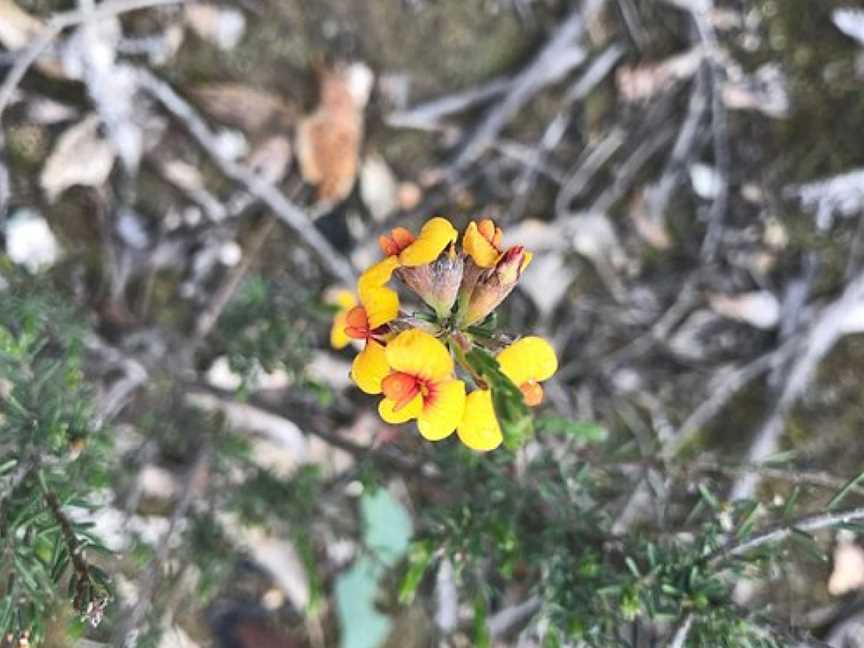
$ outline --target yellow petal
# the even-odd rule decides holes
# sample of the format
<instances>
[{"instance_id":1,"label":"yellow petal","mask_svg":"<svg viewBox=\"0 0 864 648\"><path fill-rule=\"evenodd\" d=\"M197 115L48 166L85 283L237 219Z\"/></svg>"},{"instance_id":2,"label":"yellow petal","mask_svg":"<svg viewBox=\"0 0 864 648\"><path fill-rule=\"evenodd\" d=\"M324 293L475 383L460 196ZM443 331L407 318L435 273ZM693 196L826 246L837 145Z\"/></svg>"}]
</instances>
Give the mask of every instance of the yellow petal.
<instances>
[{"instance_id":1,"label":"yellow petal","mask_svg":"<svg viewBox=\"0 0 864 648\"><path fill-rule=\"evenodd\" d=\"M396 291L384 285L391 279L393 271L399 266L398 258L394 257L387 257L371 267L362 274L358 282L358 289L360 301L367 313L369 329L375 329L393 320L398 316L399 306L399 300Z\"/></svg>"},{"instance_id":2,"label":"yellow petal","mask_svg":"<svg viewBox=\"0 0 864 648\"><path fill-rule=\"evenodd\" d=\"M395 290L385 287L381 287L376 289L370 289L363 297L363 305L366 311L370 330L373 330L396 319L399 311L399 300L398 295Z\"/></svg>"},{"instance_id":3,"label":"yellow petal","mask_svg":"<svg viewBox=\"0 0 864 648\"><path fill-rule=\"evenodd\" d=\"M464 234L462 245L463 249L473 260L478 267L488 268L494 266L500 255L500 253L487 238L482 235L478 228L476 223L473 221L469 223Z\"/></svg>"},{"instance_id":4,"label":"yellow petal","mask_svg":"<svg viewBox=\"0 0 864 648\"><path fill-rule=\"evenodd\" d=\"M529 252L525 252L524 258L520 267L520 275L525 271L531 262L533 258L533 253Z\"/></svg>"},{"instance_id":5,"label":"yellow petal","mask_svg":"<svg viewBox=\"0 0 864 648\"><path fill-rule=\"evenodd\" d=\"M347 312L343 310L335 315L330 333L330 341L331 347L338 350L344 348L353 340L347 335L345 331Z\"/></svg>"},{"instance_id":6,"label":"yellow petal","mask_svg":"<svg viewBox=\"0 0 864 648\"><path fill-rule=\"evenodd\" d=\"M352 364L351 377L361 390L369 394L381 394L381 382L390 372L386 359L384 346L373 340L369 340L364 348L355 358Z\"/></svg>"},{"instance_id":7,"label":"yellow petal","mask_svg":"<svg viewBox=\"0 0 864 648\"><path fill-rule=\"evenodd\" d=\"M347 311L357 305L357 300L353 292L345 289L335 290L330 300L330 301L338 306L341 311Z\"/></svg>"},{"instance_id":8,"label":"yellow petal","mask_svg":"<svg viewBox=\"0 0 864 648\"><path fill-rule=\"evenodd\" d=\"M475 390L467 396L462 420L457 429L458 436L464 445L476 451L489 451L498 447L503 441L501 430L495 414L490 390Z\"/></svg>"},{"instance_id":9,"label":"yellow petal","mask_svg":"<svg viewBox=\"0 0 864 648\"><path fill-rule=\"evenodd\" d=\"M497 357L499 363L504 374L518 386L529 381L541 381L546 380L554 374L558 366L555 351L547 341L539 337L529 336L520 339L502 351Z\"/></svg>"},{"instance_id":10,"label":"yellow petal","mask_svg":"<svg viewBox=\"0 0 864 648\"><path fill-rule=\"evenodd\" d=\"M436 217L426 222L421 229L417 239L402 251L399 256L399 260L402 265L409 267L414 267L427 264L435 260L448 245L457 239L458 233L451 223L444 218Z\"/></svg>"},{"instance_id":11,"label":"yellow petal","mask_svg":"<svg viewBox=\"0 0 864 648\"><path fill-rule=\"evenodd\" d=\"M418 329L410 329L400 333L387 346L385 351L387 362L392 369L430 381L440 381L451 377L454 367L452 358L444 344L430 334Z\"/></svg>"},{"instance_id":12,"label":"yellow petal","mask_svg":"<svg viewBox=\"0 0 864 648\"><path fill-rule=\"evenodd\" d=\"M463 417L466 397L464 383L460 380L449 380L434 385L434 394L424 400L424 407L418 418L418 428L422 436L428 440L435 441L445 438L453 432Z\"/></svg>"},{"instance_id":13,"label":"yellow petal","mask_svg":"<svg viewBox=\"0 0 864 648\"><path fill-rule=\"evenodd\" d=\"M422 396L418 394L409 403L397 411L394 411L395 401L385 398L380 401L378 409L379 414L384 421L391 424L397 424L406 422L417 417L422 412L423 406Z\"/></svg>"}]
</instances>

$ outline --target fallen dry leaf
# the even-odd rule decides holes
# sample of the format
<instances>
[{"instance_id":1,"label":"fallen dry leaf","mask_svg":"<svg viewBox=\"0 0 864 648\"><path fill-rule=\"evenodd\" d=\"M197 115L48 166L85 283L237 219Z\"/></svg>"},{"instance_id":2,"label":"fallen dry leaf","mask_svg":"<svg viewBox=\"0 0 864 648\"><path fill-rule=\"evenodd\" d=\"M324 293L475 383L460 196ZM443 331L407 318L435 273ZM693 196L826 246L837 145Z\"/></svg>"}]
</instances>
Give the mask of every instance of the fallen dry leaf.
<instances>
[{"instance_id":1,"label":"fallen dry leaf","mask_svg":"<svg viewBox=\"0 0 864 648\"><path fill-rule=\"evenodd\" d=\"M142 127L141 105L138 95L138 75L135 69L121 60L118 54L118 48L123 37L122 27L118 18L95 21L87 22L73 32L63 44L62 52L64 73L70 78L82 81L85 85L103 125L106 135L127 171L134 176L137 172L146 139Z\"/></svg>"},{"instance_id":2,"label":"fallen dry leaf","mask_svg":"<svg viewBox=\"0 0 864 648\"><path fill-rule=\"evenodd\" d=\"M207 114L216 120L252 135L269 130L287 130L293 128L298 112L296 106L278 95L246 85L238 83L210 83L195 88L190 92Z\"/></svg>"},{"instance_id":3,"label":"fallen dry leaf","mask_svg":"<svg viewBox=\"0 0 864 648\"><path fill-rule=\"evenodd\" d=\"M853 590L864 587L864 550L858 545L850 541L843 541L838 543L834 553L834 566L827 585L829 593L833 596L840 596Z\"/></svg>"},{"instance_id":4,"label":"fallen dry leaf","mask_svg":"<svg viewBox=\"0 0 864 648\"><path fill-rule=\"evenodd\" d=\"M780 304L776 297L770 291L762 290L733 295L713 294L708 297L709 304L714 312L725 317L746 323L761 329L770 329L776 326L780 318Z\"/></svg>"},{"instance_id":5,"label":"fallen dry leaf","mask_svg":"<svg viewBox=\"0 0 864 648\"><path fill-rule=\"evenodd\" d=\"M347 66L338 66L332 69L323 70L321 74L319 104L315 111L300 122L297 133L297 155L302 175L305 181L317 187L318 200L324 202L337 202L342 200L350 193L355 181L359 164L359 151L363 134L363 110L367 102L373 79L371 70L360 62Z\"/></svg>"},{"instance_id":6,"label":"fallen dry leaf","mask_svg":"<svg viewBox=\"0 0 864 648\"><path fill-rule=\"evenodd\" d=\"M254 145L245 163L261 177L267 181L275 183L283 179L292 161L292 148L288 136L276 134L266 138Z\"/></svg>"},{"instance_id":7,"label":"fallen dry leaf","mask_svg":"<svg viewBox=\"0 0 864 648\"><path fill-rule=\"evenodd\" d=\"M400 182L397 190L399 207L403 210L410 210L415 208L421 201L423 197L422 189L417 183L409 181Z\"/></svg>"},{"instance_id":8,"label":"fallen dry leaf","mask_svg":"<svg viewBox=\"0 0 864 648\"><path fill-rule=\"evenodd\" d=\"M536 257L523 276L520 285L533 301L543 317L548 317L565 297L573 280L578 273L574 265L566 262L563 254L559 252L548 252ZM554 277L555 281L550 281L549 277Z\"/></svg>"},{"instance_id":9,"label":"fallen dry leaf","mask_svg":"<svg viewBox=\"0 0 864 648\"><path fill-rule=\"evenodd\" d=\"M0 0L0 43L10 52L24 48L32 44L37 35L44 29L44 23L37 18L32 16L23 10L12 0ZM49 55L44 55L37 60L35 65L44 73L54 77L59 77L63 76L61 67L58 61Z\"/></svg>"},{"instance_id":10,"label":"fallen dry leaf","mask_svg":"<svg viewBox=\"0 0 864 648\"><path fill-rule=\"evenodd\" d=\"M97 115L91 114L78 123L65 130L58 138L54 148L47 160L40 176L40 185L45 192L49 202L53 202L66 189L75 185L99 187L106 181L112 169L115 158L115 151L111 143L100 135L101 120Z\"/></svg>"},{"instance_id":11,"label":"fallen dry leaf","mask_svg":"<svg viewBox=\"0 0 864 648\"><path fill-rule=\"evenodd\" d=\"M785 76L778 65L766 64L757 69L752 75L741 75L740 78L731 79L722 86L722 96L724 104L731 110L753 110L773 118L784 118L788 115L791 105L786 87L787 83Z\"/></svg>"},{"instance_id":12,"label":"fallen dry leaf","mask_svg":"<svg viewBox=\"0 0 864 648\"><path fill-rule=\"evenodd\" d=\"M658 63L645 63L634 66L621 66L616 73L616 84L622 97L626 101L632 102L644 100L668 89L677 82L691 77L698 69L704 59L705 53L703 48L698 47L668 58Z\"/></svg>"},{"instance_id":13,"label":"fallen dry leaf","mask_svg":"<svg viewBox=\"0 0 864 648\"><path fill-rule=\"evenodd\" d=\"M31 43L33 39L44 27L43 23L20 8L11 0L0 0L0 41L6 49L13 51L25 47Z\"/></svg>"},{"instance_id":14,"label":"fallen dry leaf","mask_svg":"<svg viewBox=\"0 0 864 648\"><path fill-rule=\"evenodd\" d=\"M213 44L225 52L237 46L245 33L246 21L244 14L236 9L210 4L190 4L185 7L185 19L190 28L201 38Z\"/></svg>"},{"instance_id":15,"label":"fallen dry leaf","mask_svg":"<svg viewBox=\"0 0 864 648\"><path fill-rule=\"evenodd\" d=\"M360 191L361 197L375 221L380 222L384 220L398 208L398 182L394 174L383 158L376 154L369 154L364 160L360 173Z\"/></svg>"},{"instance_id":16,"label":"fallen dry leaf","mask_svg":"<svg viewBox=\"0 0 864 648\"><path fill-rule=\"evenodd\" d=\"M631 203L628 211L628 215L639 237L656 250L668 250L672 245L672 240L665 221L663 214L654 214L649 208L652 186L644 191L638 191Z\"/></svg>"}]
</instances>

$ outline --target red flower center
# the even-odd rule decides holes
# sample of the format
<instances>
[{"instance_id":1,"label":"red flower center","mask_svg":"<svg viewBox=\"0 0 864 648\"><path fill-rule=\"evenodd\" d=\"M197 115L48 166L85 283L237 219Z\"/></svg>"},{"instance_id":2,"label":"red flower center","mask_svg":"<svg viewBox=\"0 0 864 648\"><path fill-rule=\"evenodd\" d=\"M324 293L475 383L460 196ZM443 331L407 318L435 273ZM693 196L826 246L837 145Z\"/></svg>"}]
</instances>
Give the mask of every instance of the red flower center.
<instances>
[{"instance_id":1,"label":"red flower center","mask_svg":"<svg viewBox=\"0 0 864 648\"><path fill-rule=\"evenodd\" d=\"M425 380L409 374L401 372L393 372L383 379L381 384L382 392L386 398L394 401L394 411L398 411L407 405L419 394L425 399L430 395L432 391Z\"/></svg>"}]
</instances>

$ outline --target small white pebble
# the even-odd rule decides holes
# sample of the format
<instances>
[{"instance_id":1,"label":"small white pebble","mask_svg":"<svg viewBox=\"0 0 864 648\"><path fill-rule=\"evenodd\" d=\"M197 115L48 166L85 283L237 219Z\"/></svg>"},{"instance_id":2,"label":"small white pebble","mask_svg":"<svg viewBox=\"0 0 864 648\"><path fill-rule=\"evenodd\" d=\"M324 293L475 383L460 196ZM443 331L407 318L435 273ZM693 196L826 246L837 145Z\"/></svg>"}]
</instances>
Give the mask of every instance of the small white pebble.
<instances>
[{"instance_id":1,"label":"small white pebble","mask_svg":"<svg viewBox=\"0 0 864 648\"><path fill-rule=\"evenodd\" d=\"M183 220L187 226L192 227L196 226L202 220L202 212L200 208L192 206L190 206L183 211Z\"/></svg>"},{"instance_id":2,"label":"small white pebble","mask_svg":"<svg viewBox=\"0 0 864 648\"><path fill-rule=\"evenodd\" d=\"M242 249L236 241L228 241L221 246L219 252L219 261L224 265L230 267L236 266L239 263L243 256Z\"/></svg>"},{"instance_id":3,"label":"small white pebble","mask_svg":"<svg viewBox=\"0 0 864 648\"><path fill-rule=\"evenodd\" d=\"M233 161L245 156L249 153L249 145L247 139L240 131L225 129L217 133L216 138L216 146L220 157Z\"/></svg>"},{"instance_id":4,"label":"small white pebble","mask_svg":"<svg viewBox=\"0 0 864 648\"><path fill-rule=\"evenodd\" d=\"M347 484L344 491L347 496L352 497L361 497L365 489L362 482L358 480L354 480Z\"/></svg>"},{"instance_id":5,"label":"small white pebble","mask_svg":"<svg viewBox=\"0 0 864 648\"><path fill-rule=\"evenodd\" d=\"M60 257L60 245L44 218L36 210L22 209L17 212L11 217L6 226L6 251L12 262L25 266L28 270L35 273L52 266Z\"/></svg>"}]
</instances>

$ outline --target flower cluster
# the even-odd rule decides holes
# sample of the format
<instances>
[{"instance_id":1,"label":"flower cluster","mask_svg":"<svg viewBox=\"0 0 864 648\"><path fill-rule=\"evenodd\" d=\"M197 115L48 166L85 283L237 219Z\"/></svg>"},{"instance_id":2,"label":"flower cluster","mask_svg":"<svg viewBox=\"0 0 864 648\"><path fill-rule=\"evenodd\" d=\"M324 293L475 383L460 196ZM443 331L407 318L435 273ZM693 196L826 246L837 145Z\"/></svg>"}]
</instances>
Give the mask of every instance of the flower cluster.
<instances>
[{"instance_id":1,"label":"flower cluster","mask_svg":"<svg viewBox=\"0 0 864 648\"><path fill-rule=\"evenodd\" d=\"M526 408L541 404L544 395L540 383L552 376L557 369L557 357L548 342L538 337L524 337L509 344L492 329L490 315L514 288L533 257L523 246L502 247L502 231L489 219L470 223L462 236L461 250L457 248L458 232L448 220L436 216L425 223L416 237L405 228L396 228L378 240L385 257L361 274L356 294L340 290L334 297L338 309L331 332L331 344L339 350L353 341L363 346L352 363L351 378L364 393L383 396L377 409L385 422L396 424L415 419L421 436L432 441L443 439L455 432L465 445L477 451L491 451L507 439L507 431ZM389 284L394 276L431 308L431 312L403 313L398 294Z\"/></svg>"}]
</instances>

